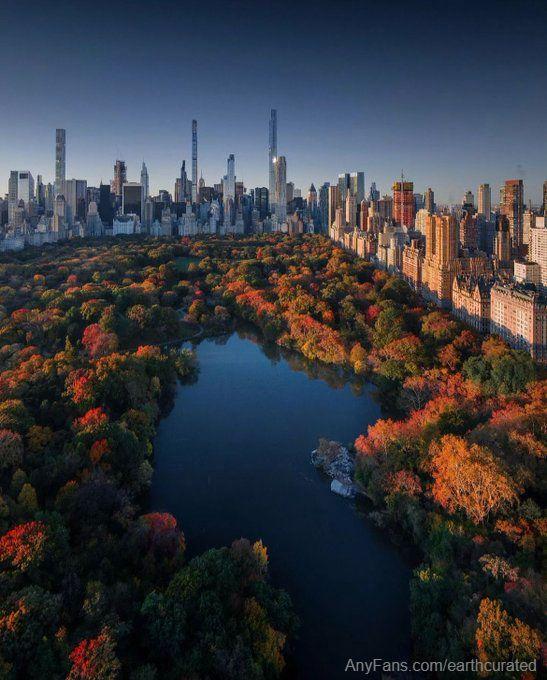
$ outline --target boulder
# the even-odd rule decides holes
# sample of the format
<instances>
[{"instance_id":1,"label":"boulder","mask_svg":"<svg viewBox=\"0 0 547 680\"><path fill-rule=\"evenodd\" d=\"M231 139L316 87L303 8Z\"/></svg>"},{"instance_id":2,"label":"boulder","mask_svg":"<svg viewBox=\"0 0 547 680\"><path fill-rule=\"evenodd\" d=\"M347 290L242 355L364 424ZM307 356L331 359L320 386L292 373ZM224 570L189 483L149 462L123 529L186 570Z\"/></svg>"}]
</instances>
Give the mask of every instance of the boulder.
<instances>
[{"instance_id":1,"label":"boulder","mask_svg":"<svg viewBox=\"0 0 547 680\"><path fill-rule=\"evenodd\" d=\"M331 483L331 491L343 497L348 498L355 496L355 488L352 483L348 484L343 483L337 479L333 479Z\"/></svg>"}]
</instances>

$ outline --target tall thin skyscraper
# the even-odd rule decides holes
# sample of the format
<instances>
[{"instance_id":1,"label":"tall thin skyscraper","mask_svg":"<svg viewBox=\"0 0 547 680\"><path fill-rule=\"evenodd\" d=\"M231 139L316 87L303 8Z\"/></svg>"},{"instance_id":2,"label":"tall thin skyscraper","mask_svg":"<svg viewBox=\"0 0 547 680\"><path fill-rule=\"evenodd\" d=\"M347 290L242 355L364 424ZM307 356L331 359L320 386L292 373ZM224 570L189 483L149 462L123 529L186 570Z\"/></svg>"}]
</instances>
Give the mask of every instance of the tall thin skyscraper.
<instances>
[{"instance_id":1,"label":"tall thin skyscraper","mask_svg":"<svg viewBox=\"0 0 547 680\"><path fill-rule=\"evenodd\" d=\"M341 207L341 201L339 185L337 184L335 185L330 185L328 188L328 228L330 228L334 222L336 217L336 210Z\"/></svg>"},{"instance_id":2,"label":"tall thin skyscraper","mask_svg":"<svg viewBox=\"0 0 547 680\"><path fill-rule=\"evenodd\" d=\"M275 176L275 212L279 222L284 222L286 218L287 214L286 187L286 158L283 156L277 156L274 164Z\"/></svg>"},{"instance_id":3,"label":"tall thin skyscraper","mask_svg":"<svg viewBox=\"0 0 547 680\"><path fill-rule=\"evenodd\" d=\"M491 217L491 189L489 183L484 183L479 186L478 193L478 213L484 217L488 222Z\"/></svg>"},{"instance_id":4,"label":"tall thin skyscraper","mask_svg":"<svg viewBox=\"0 0 547 680\"><path fill-rule=\"evenodd\" d=\"M424 202L424 206L430 215L434 213L435 211L434 191L430 188L428 188L425 193Z\"/></svg>"},{"instance_id":5,"label":"tall thin skyscraper","mask_svg":"<svg viewBox=\"0 0 547 680\"><path fill-rule=\"evenodd\" d=\"M505 181L501 211L509 220L510 232L513 248L518 252L523 244L523 225L524 203L524 188L522 179L512 179Z\"/></svg>"},{"instance_id":6,"label":"tall thin skyscraper","mask_svg":"<svg viewBox=\"0 0 547 680\"><path fill-rule=\"evenodd\" d=\"M56 129L55 160L55 194L61 193L66 177L66 129Z\"/></svg>"},{"instance_id":7,"label":"tall thin skyscraper","mask_svg":"<svg viewBox=\"0 0 547 680\"><path fill-rule=\"evenodd\" d=\"M185 202L187 195L187 179L186 162L184 159L182 162L180 174L180 189L181 193L180 198L180 202Z\"/></svg>"},{"instance_id":8,"label":"tall thin skyscraper","mask_svg":"<svg viewBox=\"0 0 547 680\"><path fill-rule=\"evenodd\" d=\"M230 154L227 160L226 190L225 188L226 197L233 199L235 198L235 159L234 154Z\"/></svg>"},{"instance_id":9,"label":"tall thin skyscraper","mask_svg":"<svg viewBox=\"0 0 547 680\"><path fill-rule=\"evenodd\" d=\"M321 187L319 193L319 209L321 220L321 228L324 233L328 233L328 229L329 199L329 193L330 183L326 181Z\"/></svg>"},{"instance_id":10,"label":"tall thin skyscraper","mask_svg":"<svg viewBox=\"0 0 547 680\"><path fill-rule=\"evenodd\" d=\"M149 177L147 169L144 160L142 164L141 175L141 216L145 215L144 214L144 206L147 199L149 195Z\"/></svg>"},{"instance_id":11,"label":"tall thin skyscraper","mask_svg":"<svg viewBox=\"0 0 547 680\"><path fill-rule=\"evenodd\" d=\"M276 193L275 189L276 185L275 176L275 164L277 156L277 109L271 109L269 127L269 187L270 209L273 213L274 209L273 204L275 200Z\"/></svg>"},{"instance_id":12,"label":"tall thin skyscraper","mask_svg":"<svg viewBox=\"0 0 547 680\"><path fill-rule=\"evenodd\" d=\"M198 152L197 129L197 120L193 119L192 122L192 202L196 203L198 199Z\"/></svg>"}]
</instances>

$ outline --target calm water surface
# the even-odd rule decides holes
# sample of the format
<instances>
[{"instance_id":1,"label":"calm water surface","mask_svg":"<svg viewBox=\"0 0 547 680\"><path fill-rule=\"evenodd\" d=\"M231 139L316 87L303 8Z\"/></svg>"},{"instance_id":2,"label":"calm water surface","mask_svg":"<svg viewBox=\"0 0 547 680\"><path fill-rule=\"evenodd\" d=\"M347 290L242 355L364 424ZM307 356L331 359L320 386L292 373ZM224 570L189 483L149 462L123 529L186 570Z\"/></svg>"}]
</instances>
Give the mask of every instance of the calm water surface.
<instances>
[{"instance_id":1,"label":"calm water surface","mask_svg":"<svg viewBox=\"0 0 547 680\"><path fill-rule=\"evenodd\" d=\"M286 359L274 361L267 357L260 345L233 334L227 341L207 340L197 346L200 374L196 384L179 387L172 412L161 422L155 442L155 471L151 495L152 508L173 513L186 534L189 557L212 547L230 544L236 538L262 539L270 554L270 571L275 584L289 590L302 623L294 657L295 677L314 679L348 677L343 671L347 659L407 659L409 651L408 582L411 570L395 547L355 510L353 503L330 493L329 482L310 465L310 453L321 435L347 444L380 416L380 409L368 391L358 396L349 384L336 389L321 379L311 379L305 372L294 370Z\"/></svg>"}]
</instances>

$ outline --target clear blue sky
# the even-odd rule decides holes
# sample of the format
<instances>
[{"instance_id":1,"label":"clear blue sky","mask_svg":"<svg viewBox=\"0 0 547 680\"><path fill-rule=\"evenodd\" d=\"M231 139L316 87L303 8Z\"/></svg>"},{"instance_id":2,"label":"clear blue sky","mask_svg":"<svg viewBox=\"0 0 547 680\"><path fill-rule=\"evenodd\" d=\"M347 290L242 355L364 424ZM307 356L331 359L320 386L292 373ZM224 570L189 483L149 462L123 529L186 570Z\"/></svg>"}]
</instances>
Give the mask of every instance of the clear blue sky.
<instances>
[{"instance_id":1,"label":"clear blue sky","mask_svg":"<svg viewBox=\"0 0 547 680\"><path fill-rule=\"evenodd\" d=\"M523 177L528 195L537 203L547 172L547 1L481 2L378 2L340 0L325 2L150 2L132 1L44 2L1 0L0 17L2 55L0 109L0 192L6 191L9 169L28 169L50 181L54 171L54 128L67 129L67 177L87 178L90 184L111 180L115 158L127 160L129 180L138 180L142 158L147 161L152 192L164 187L171 191L183 157L190 166L191 118L199 119L199 165L208 184L218 181L230 152L236 155L236 174L247 186L266 185L269 107L279 109L278 151L287 156L288 178L305 191L312 180L318 186L343 171L361 170L385 192L403 168L419 192L432 185L439 201L459 200L465 190L489 181L495 193L505 178Z\"/></svg>"}]
</instances>

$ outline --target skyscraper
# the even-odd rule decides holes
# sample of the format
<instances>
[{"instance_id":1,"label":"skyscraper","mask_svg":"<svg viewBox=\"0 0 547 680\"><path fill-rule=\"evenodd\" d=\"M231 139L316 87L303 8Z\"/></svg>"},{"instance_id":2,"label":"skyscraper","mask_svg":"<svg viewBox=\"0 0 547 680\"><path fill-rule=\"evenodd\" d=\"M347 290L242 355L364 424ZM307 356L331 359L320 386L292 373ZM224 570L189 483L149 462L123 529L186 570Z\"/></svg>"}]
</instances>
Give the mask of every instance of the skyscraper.
<instances>
[{"instance_id":1,"label":"skyscraper","mask_svg":"<svg viewBox=\"0 0 547 680\"><path fill-rule=\"evenodd\" d=\"M141 213L140 211L141 217L144 213L144 206L147 199L149 195L149 177L148 173L147 168L143 160L141 171Z\"/></svg>"},{"instance_id":2,"label":"skyscraper","mask_svg":"<svg viewBox=\"0 0 547 680\"><path fill-rule=\"evenodd\" d=\"M265 187L256 187L255 190L255 206L259 213L260 220L264 220L266 217L268 212L269 198L269 190Z\"/></svg>"},{"instance_id":3,"label":"skyscraper","mask_svg":"<svg viewBox=\"0 0 547 680\"><path fill-rule=\"evenodd\" d=\"M435 211L434 191L430 188L428 188L425 193L424 202L424 207L431 216Z\"/></svg>"},{"instance_id":4,"label":"skyscraper","mask_svg":"<svg viewBox=\"0 0 547 680\"><path fill-rule=\"evenodd\" d=\"M317 207L317 192L315 187L313 183L312 183L308 192L307 201L308 205L308 209L312 215L316 211Z\"/></svg>"},{"instance_id":5,"label":"skyscraper","mask_svg":"<svg viewBox=\"0 0 547 680\"><path fill-rule=\"evenodd\" d=\"M339 185L332 185L328 187L328 223L327 227L330 228L335 221L336 217L336 210L341 207L341 203Z\"/></svg>"},{"instance_id":6,"label":"skyscraper","mask_svg":"<svg viewBox=\"0 0 547 680\"><path fill-rule=\"evenodd\" d=\"M32 174L28 171L19 171L17 181L17 201L23 200L26 208L28 209L28 204L34 197L34 180Z\"/></svg>"},{"instance_id":7,"label":"skyscraper","mask_svg":"<svg viewBox=\"0 0 547 680\"><path fill-rule=\"evenodd\" d=\"M346 197L348 191L350 187L350 173L342 173L338 175L338 185L340 200L340 205L345 205Z\"/></svg>"},{"instance_id":8,"label":"skyscraper","mask_svg":"<svg viewBox=\"0 0 547 680\"><path fill-rule=\"evenodd\" d=\"M275 158L274 166L275 172L275 214L278 218L278 222L284 222L287 214L286 189L286 158L283 156L279 156Z\"/></svg>"},{"instance_id":9,"label":"skyscraper","mask_svg":"<svg viewBox=\"0 0 547 680\"><path fill-rule=\"evenodd\" d=\"M378 189L376 187L376 183L372 182L370 187L369 196L369 201L378 201L380 198L380 193Z\"/></svg>"},{"instance_id":10,"label":"skyscraper","mask_svg":"<svg viewBox=\"0 0 547 680\"><path fill-rule=\"evenodd\" d=\"M36 188L36 200L39 207L43 209L45 206L45 188L43 183L43 179L41 174L37 175Z\"/></svg>"},{"instance_id":11,"label":"skyscraper","mask_svg":"<svg viewBox=\"0 0 547 680\"><path fill-rule=\"evenodd\" d=\"M56 195L62 191L62 187L66 177L66 129L56 129L55 158L55 193Z\"/></svg>"},{"instance_id":12,"label":"skyscraper","mask_svg":"<svg viewBox=\"0 0 547 680\"><path fill-rule=\"evenodd\" d=\"M235 197L235 185L236 181L235 172L235 159L234 154L230 154L227 160L226 191L227 196L233 200Z\"/></svg>"},{"instance_id":13,"label":"skyscraper","mask_svg":"<svg viewBox=\"0 0 547 680\"><path fill-rule=\"evenodd\" d=\"M547 182L546 180L543 184L543 214L546 218L547 216Z\"/></svg>"},{"instance_id":14,"label":"skyscraper","mask_svg":"<svg viewBox=\"0 0 547 680\"><path fill-rule=\"evenodd\" d=\"M142 188L140 184L136 182L124 182L122 189L122 214L135 214L141 217L141 192Z\"/></svg>"},{"instance_id":15,"label":"skyscraper","mask_svg":"<svg viewBox=\"0 0 547 680\"><path fill-rule=\"evenodd\" d=\"M427 215L426 220L426 247L422 270L422 293L425 298L442 307L449 307L452 299L452 283L457 269L458 247L458 226L454 215Z\"/></svg>"},{"instance_id":16,"label":"skyscraper","mask_svg":"<svg viewBox=\"0 0 547 680\"><path fill-rule=\"evenodd\" d=\"M181 202L185 202L187 195L187 187L188 181L185 160L183 160L180 171L180 196L178 200Z\"/></svg>"},{"instance_id":17,"label":"skyscraper","mask_svg":"<svg viewBox=\"0 0 547 680\"><path fill-rule=\"evenodd\" d=\"M269 187L270 209L271 213L275 211L274 204L276 194L275 189L276 184L275 179L275 164L277 156L277 110L272 108L270 112L269 131Z\"/></svg>"},{"instance_id":18,"label":"skyscraper","mask_svg":"<svg viewBox=\"0 0 547 680\"><path fill-rule=\"evenodd\" d=\"M393 218L401 226L411 227L414 225L415 213L415 206L413 188L413 182L407 182L403 181L396 181L393 185Z\"/></svg>"},{"instance_id":19,"label":"skyscraper","mask_svg":"<svg viewBox=\"0 0 547 680\"><path fill-rule=\"evenodd\" d=\"M325 182L320 188L319 193L319 211L321 219L321 226L323 233L328 233L328 229L329 225L328 221L329 207L329 192L330 186L329 182Z\"/></svg>"},{"instance_id":20,"label":"skyscraper","mask_svg":"<svg viewBox=\"0 0 547 680\"><path fill-rule=\"evenodd\" d=\"M522 179L505 180L503 195L503 201L501 207L501 211L509 220L510 233L512 240L512 246L518 253L523 245L523 225L524 203L524 191Z\"/></svg>"},{"instance_id":21,"label":"skyscraper","mask_svg":"<svg viewBox=\"0 0 547 680\"><path fill-rule=\"evenodd\" d=\"M198 152L197 129L197 120L193 119L192 122L192 203L196 203L198 199Z\"/></svg>"},{"instance_id":22,"label":"skyscraper","mask_svg":"<svg viewBox=\"0 0 547 680\"><path fill-rule=\"evenodd\" d=\"M356 200L354 196L351 191L347 191L346 195L345 208L345 217L347 225L354 227L356 226Z\"/></svg>"},{"instance_id":23,"label":"skyscraper","mask_svg":"<svg viewBox=\"0 0 547 680\"><path fill-rule=\"evenodd\" d=\"M484 183L479 186L478 193L478 213L484 217L488 222L491 217L491 189L489 183Z\"/></svg>"},{"instance_id":24,"label":"skyscraper","mask_svg":"<svg viewBox=\"0 0 547 680\"><path fill-rule=\"evenodd\" d=\"M352 194L356 201L356 204L359 205L365 196L365 185L364 172L360 171L350 173L349 180L349 187Z\"/></svg>"},{"instance_id":25,"label":"skyscraper","mask_svg":"<svg viewBox=\"0 0 547 680\"><path fill-rule=\"evenodd\" d=\"M496 228L494 240L494 257L497 262L498 267L504 268L508 268L511 258L510 220L506 215L502 214L497 217L496 224Z\"/></svg>"},{"instance_id":26,"label":"skyscraper","mask_svg":"<svg viewBox=\"0 0 547 680\"><path fill-rule=\"evenodd\" d=\"M10 171L10 175L8 183L8 222L10 223L13 221L15 212L18 202L18 170Z\"/></svg>"},{"instance_id":27,"label":"skyscraper","mask_svg":"<svg viewBox=\"0 0 547 680\"><path fill-rule=\"evenodd\" d=\"M472 192L473 191L468 190L464 195L464 196L462 200L462 205L472 207L474 207L474 196Z\"/></svg>"},{"instance_id":28,"label":"skyscraper","mask_svg":"<svg viewBox=\"0 0 547 680\"><path fill-rule=\"evenodd\" d=\"M61 192L65 199L65 217L71 226L76 219L82 222L85 220L86 212L87 180L70 179L72 180L64 180Z\"/></svg>"},{"instance_id":29,"label":"skyscraper","mask_svg":"<svg viewBox=\"0 0 547 680\"><path fill-rule=\"evenodd\" d=\"M112 223L114 215L114 211L112 203L111 189L109 185L101 183L99 191L100 195L98 210L102 223L107 226L112 226Z\"/></svg>"},{"instance_id":30,"label":"skyscraper","mask_svg":"<svg viewBox=\"0 0 547 680\"><path fill-rule=\"evenodd\" d=\"M114 167L114 178L112 184L112 188L113 192L117 198L122 198L122 191L124 183L126 183L127 179L127 172L125 162L122 160L116 160Z\"/></svg>"}]
</instances>

